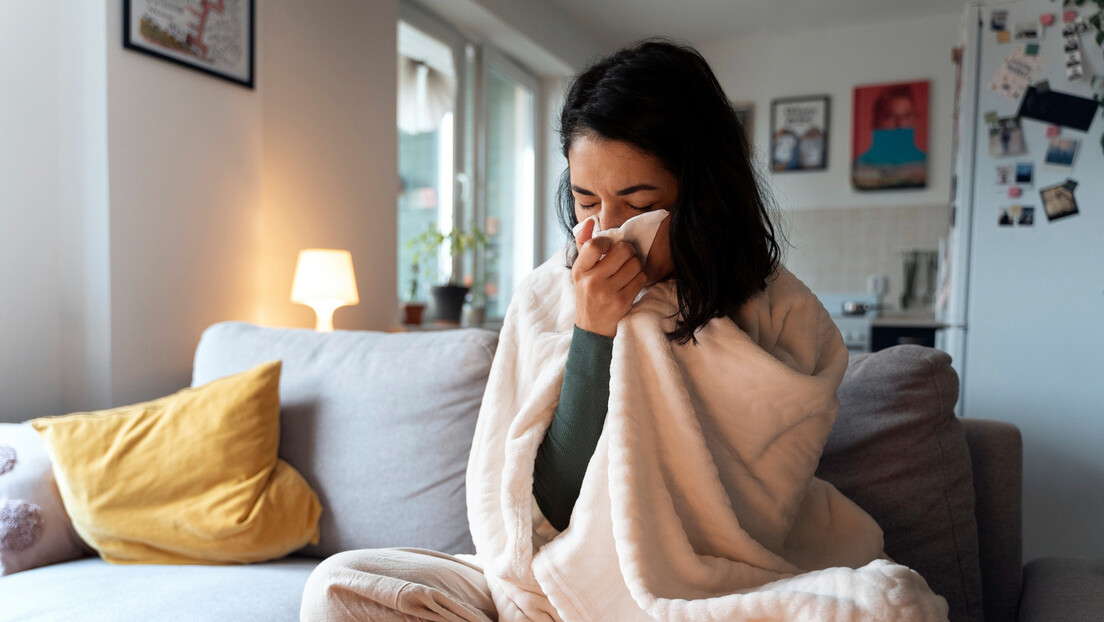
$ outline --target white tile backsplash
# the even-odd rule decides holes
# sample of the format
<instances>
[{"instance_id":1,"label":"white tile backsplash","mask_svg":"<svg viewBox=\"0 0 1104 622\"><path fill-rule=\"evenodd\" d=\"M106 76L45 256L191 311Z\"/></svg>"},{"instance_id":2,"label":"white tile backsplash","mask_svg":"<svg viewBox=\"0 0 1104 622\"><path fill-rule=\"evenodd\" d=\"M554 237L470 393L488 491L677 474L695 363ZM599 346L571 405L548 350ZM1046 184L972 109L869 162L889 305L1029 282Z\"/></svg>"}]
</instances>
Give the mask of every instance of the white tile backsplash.
<instances>
[{"instance_id":1,"label":"white tile backsplash","mask_svg":"<svg viewBox=\"0 0 1104 622\"><path fill-rule=\"evenodd\" d=\"M854 293L867 291L867 279L870 274L882 273L889 277L889 289L883 303L898 310L903 280L903 261L905 252L913 250L938 250L939 241L948 231L948 209L946 205L896 206L878 207L792 210L784 213L780 222L790 244L784 255L784 264L816 293Z\"/></svg>"}]
</instances>

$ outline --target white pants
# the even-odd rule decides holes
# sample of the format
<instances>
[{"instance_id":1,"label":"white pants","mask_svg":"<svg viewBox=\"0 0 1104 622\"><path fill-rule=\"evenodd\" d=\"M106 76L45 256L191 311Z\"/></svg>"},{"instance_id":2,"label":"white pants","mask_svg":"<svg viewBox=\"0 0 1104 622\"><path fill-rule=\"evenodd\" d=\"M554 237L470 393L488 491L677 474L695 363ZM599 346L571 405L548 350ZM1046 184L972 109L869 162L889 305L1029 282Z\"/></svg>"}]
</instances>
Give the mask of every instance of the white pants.
<instances>
[{"instance_id":1,"label":"white pants","mask_svg":"<svg viewBox=\"0 0 1104 622\"><path fill-rule=\"evenodd\" d=\"M495 622L498 616L486 581L481 568L465 559L424 549L368 549L340 553L325 560L312 572L305 587L301 607L302 622L386 621Z\"/></svg>"}]
</instances>

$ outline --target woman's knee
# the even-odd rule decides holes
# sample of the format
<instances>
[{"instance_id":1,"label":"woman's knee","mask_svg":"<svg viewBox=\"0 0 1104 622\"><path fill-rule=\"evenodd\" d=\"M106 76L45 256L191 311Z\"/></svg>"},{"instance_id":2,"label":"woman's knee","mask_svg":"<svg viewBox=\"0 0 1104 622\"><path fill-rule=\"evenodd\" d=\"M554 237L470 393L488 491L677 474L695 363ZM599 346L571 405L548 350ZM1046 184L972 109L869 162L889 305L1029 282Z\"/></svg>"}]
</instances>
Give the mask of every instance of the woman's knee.
<instances>
[{"instance_id":1,"label":"woman's knee","mask_svg":"<svg viewBox=\"0 0 1104 622\"><path fill-rule=\"evenodd\" d=\"M304 622L318 620L334 620L340 617L335 615L336 611L347 610L347 605L344 601L348 599L350 587L349 576L356 573L355 569L363 566L364 551L346 551L332 556L324 560L312 571L305 584L301 602L300 619Z\"/></svg>"}]
</instances>

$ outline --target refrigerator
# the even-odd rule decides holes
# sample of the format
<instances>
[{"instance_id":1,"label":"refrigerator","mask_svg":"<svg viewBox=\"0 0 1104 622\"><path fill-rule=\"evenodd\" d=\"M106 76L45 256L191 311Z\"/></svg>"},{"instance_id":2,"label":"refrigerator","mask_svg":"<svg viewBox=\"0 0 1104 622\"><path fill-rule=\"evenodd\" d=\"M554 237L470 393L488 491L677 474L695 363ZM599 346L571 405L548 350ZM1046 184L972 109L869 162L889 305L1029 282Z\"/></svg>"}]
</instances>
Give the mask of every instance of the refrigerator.
<instances>
[{"instance_id":1,"label":"refrigerator","mask_svg":"<svg viewBox=\"0 0 1104 622\"><path fill-rule=\"evenodd\" d=\"M1047 0L969 3L963 21L956 96L950 233L943 242L938 317L945 326L936 345L951 354L961 380L959 415L1012 422L1022 431L1024 451L1024 560L1051 555L1104 557L1104 151L1101 142L1104 109L1096 107L1086 130L1074 126L1084 123L1084 100L1095 92L1092 75L1104 76L1104 54L1095 40L1096 30L1076 33L1081 54L1080 78L1068 52L1073 45L1064 31L1064 10L1075 9L1078 21L1098 10L1094 3L1071 7ZM1053 15L1053 25L1044 26L1045 15Z\"/></svg>"}]
</instances>

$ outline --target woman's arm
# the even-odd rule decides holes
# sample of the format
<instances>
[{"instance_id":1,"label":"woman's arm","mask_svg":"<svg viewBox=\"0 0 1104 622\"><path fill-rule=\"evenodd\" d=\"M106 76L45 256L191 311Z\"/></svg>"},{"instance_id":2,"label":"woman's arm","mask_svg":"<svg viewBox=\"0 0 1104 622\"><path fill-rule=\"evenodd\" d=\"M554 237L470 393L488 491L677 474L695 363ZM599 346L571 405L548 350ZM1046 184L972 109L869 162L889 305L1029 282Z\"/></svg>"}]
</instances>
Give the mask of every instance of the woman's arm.
<instances>
[{"instance_id":1,"label":"woman's arm","mask_svg":"<svg viewBox=\"0 0 1104 622\"><path fill-rule=\"evenodd\" d=\"M534 472L534 496L541 511L552 526L561 531L567 527L589 462L594 452L601 434L608 407L610 370L614 339L575 327L572 337L559 401L549 428L538 450Z\"/></svg>"}]
</instances>

